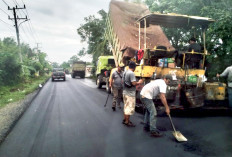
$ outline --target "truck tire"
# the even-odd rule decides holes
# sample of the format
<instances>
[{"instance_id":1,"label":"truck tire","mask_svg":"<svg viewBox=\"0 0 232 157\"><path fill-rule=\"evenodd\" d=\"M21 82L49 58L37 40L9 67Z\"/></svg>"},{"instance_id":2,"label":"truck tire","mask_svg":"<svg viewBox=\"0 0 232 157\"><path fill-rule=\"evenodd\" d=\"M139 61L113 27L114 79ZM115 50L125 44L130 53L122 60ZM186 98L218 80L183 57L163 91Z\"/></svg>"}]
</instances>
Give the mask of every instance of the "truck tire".
<instances>
[{"instance_id":1,"label":"truck tire","mask_svg":"<svg viewBox=\"0 0 232 157\"><path fill-rule=\"evenodd\" d=\"M97 86L98 88L102 88L102 84L101 79L102 81L102 76L100 74L97 78L97 82L96 80Z\"/></svg>"},{"instance_id":2,"label":"truck tire","mask_svg":"<svg viewBox=\"0 0 232 157\"><path fill-rule=\"evenodd\" d=\"M106 85L106 90L109 95L111 92L111 88L109 86L109 82L107 82Z\"/></svg>"}]
</instances>

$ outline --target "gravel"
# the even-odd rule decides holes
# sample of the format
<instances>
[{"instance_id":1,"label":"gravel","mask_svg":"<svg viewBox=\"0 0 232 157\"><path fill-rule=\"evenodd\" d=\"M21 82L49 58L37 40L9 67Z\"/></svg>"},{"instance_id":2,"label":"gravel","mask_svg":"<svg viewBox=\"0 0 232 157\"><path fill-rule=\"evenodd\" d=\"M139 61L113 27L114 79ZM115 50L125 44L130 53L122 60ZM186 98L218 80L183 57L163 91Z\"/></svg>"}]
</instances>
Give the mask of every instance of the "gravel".
<instances>
[{"instance_id":1,"label":"gravel","mask_svg":"<svg viewBox=\"0 0 232 157\"><path fill-rule=\"evenodd\" d=\"M2 108L0 108L0 143L2 143L6 137L10 132L11 130L23 114L26 110L33 100L37 95L39 92L41 88L39 88L32 93L27 95L24 99L16 102L10 103L5 106Z\"/></svg>"}]
</instances>

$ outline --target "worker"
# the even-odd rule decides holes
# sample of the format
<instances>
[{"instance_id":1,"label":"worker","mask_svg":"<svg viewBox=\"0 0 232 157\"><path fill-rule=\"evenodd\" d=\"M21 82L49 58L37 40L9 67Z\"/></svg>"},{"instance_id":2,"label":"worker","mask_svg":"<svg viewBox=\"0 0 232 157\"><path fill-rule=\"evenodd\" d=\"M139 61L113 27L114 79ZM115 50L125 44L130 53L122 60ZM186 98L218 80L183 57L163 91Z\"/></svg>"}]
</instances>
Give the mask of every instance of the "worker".
<instances>
[{"instance_id":1,"label":"worker","mask_svg":"<svg viewBox=\"0 0 232 157\"><path fill-rule=\"evenodd\" d=\"M161 79L159 79L153 80L149 83L144 86L140 93L140 99L142 103L143 103L146 109L145 115L144 118L144 130L146 131L150 131L150 135L153 137L161 137L162 135L156 126L157 117L157 113L153 100L155 97L159 95L161 101L165 108L165 110L168 116L170 114L170 110L167 102L165 94L166 94L167 85L172 81L172 76L170 75L166 75Z\"/></svg>"},{"instance_id":2,"label":"worker","mask_svg":"<svg viewBox=\"0 0 232 157\"><path fill-rule=\"evenodd\" d=\"M189 41L189 45L190 44L188 48L188 52L192 52L192 51L200 53L202 50L201 46L197 43L196 42L196 38L192 37Z\"/></svg>"},{"instance_id":3,"label":"worker","mask_svg":"<svg viewBox=\"0 0 232 157\"><path fill-rule=\"evenodd\" d=\"M120 103L122 100L122 93L123 89L122 82L123 70L122 72L123 67L122 63L121 65L117 66L117 70L113 72L111 78L109 82L109 86L110 90L112 86L113 91L113 97L112 110L115 111L116 109L116 104L117 104L119 109L121 109Z\"/></svg>"},{"instance_id":4,"label":"worker","mask_svg":"<svg viewBox=\"0 0 232 157\"><path fill-rule=\"evenodd\" d=\"M135 127L135 126L130 120L130 116L134 114L135 110L135 106L136 98L135 100L136 92L136 85L143 83L143 80L141 78L137 83L136 78L134 72L134 71L136 67L136 63L131 61L129 64L129 69L124 72L123 77L123 92L124 110L124 118L122 123L129 127Z\"/></svg>"},{"instance_id":5,"label":"worker","mask_svg":"<svg viewBox=\"0 0 232 157\"><path fill-rule=\"evenodd\" d=\"M228 67L224 70L222 74L219 74L215 75L219 78L220 77L227 77L227 81L228 85L227 90L228 94L229 106L232 111L232 66L230 66Z\"/></svg>"},{"instance_id":6,"label":"worker","mask_svg":"<svg viewBox=\"0 0 232 157\"><path fill-rule=\"evenodd\" d=\"M186 54L186 63L188 66L188 68L194 68L199 69L201 64L200 63L201 59L202 61L202 55L198 54ZM191 51L195 52L200 53L202 52L202 48L201 48L200 44L196 43L196 38L192 37L189 41L189 45L190 44L188 48L188 52L193 52Z\"/></svg>"}]
</instances>

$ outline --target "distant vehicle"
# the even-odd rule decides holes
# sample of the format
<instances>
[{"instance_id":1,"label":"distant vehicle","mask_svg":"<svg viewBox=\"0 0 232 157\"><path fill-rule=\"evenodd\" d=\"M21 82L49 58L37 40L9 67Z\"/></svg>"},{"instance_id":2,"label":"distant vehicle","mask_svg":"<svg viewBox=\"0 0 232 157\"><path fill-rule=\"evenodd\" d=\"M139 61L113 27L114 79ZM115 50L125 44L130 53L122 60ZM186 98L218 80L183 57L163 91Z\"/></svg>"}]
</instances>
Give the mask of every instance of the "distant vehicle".
<instances>
[{"instance_id":1,"label":"distant vehicle","mask_svg":"<svg viewBox=\"0 0 232 157\"><path fill-rule=\"evenodd\" d=\"M65 69L65 74L70 74L68 69Z\"/></svg>"},{"instance_id":2,"label":"distant vehicle","mask_svg":"<svg viewBox=\"0 0 232 157\"><path fill-rule=\"evenodd\" d=\"M94 67L93 65L87 65L86 68L85 73L85 77L91 77L92 75L92 71Z\"/></svg>"},{"instance_id":3,"label":"distant vehicle","mask_svg":"<svg viewBox=\"0 0 232 157\"><path fill-rule=\"evenodd\" d=\"M54 81L56 79L62 79L64 82L66 80L65 73L63 68L54 68L52 72L51 78L52 76L52 81Z\"/></svg>"},{"instance_id":4,"label":"distant vehicle","mask_svg":"<svg viewBox=\"0 0 232 157\"><path fill-rule=\"evenodd\" d=\"M81 78L84 78L85 76L86 62L81 61L77 61L73 63L72 66L72 70L71 74L72 78L76 78L74 77L78 76Z\"/></svg>"}]
</instances>

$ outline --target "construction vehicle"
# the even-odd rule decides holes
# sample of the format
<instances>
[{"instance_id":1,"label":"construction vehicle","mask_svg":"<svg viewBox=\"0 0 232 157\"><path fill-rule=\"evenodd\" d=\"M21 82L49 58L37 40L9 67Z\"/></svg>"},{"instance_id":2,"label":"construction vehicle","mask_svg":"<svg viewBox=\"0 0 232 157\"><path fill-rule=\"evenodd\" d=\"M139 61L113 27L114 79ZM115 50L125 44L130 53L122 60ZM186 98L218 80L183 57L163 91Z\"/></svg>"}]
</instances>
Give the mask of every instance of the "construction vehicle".
<instances>
[{"instance_id":1,"label":"construction vehicle","mask_svg":"<svg viewBox=\"0 0 232 157\"><path fill-rule=\"evenodd\" d=\"M74 62L73 62L72 66L71 77L74 78L77 76L81 77L79 78L84 78L85 77L86 63L87 62L80 61L76 61Z\"/></svg>"},{"instance_id":2,"label":"construction vehicle","mask_svg":"<svg viewBox=\"0 0 232 157\"><path fill-rule=\"evenodd\" d=\"M98 88L102 88L102 85L106 85L106 91L110 93L111 91L111 89L109 87L109 81L110 73L113 68L115 68L115 64L114 57L112 56L100 56L98 59L97 63L96 76L97 77L96 80L96 84Z\"/></svg>"},{"instance_id":3,"label":"construction vehicle","mask_svg":"<svg viewBox=\"0 0 232 157\"><path fill-rule=\"evenodd\" d=\"M150 13L150 12L145 5L138 4L118 1L111 1L110 8L107 20L107 27L105 37L109 42L114 58L116 66L120 64L128 65L129 61L135 61L137 64L136 68L134 72L137 79L143 79L145 83L142 85L136 87L137 93L137 98L139 98L140 91L145 84L151 81L152 77L160 78L167 74L171 74L175 80L168 86L166 96L171 109L176 109L197 108L202 107L207 108L212 108L212 106L207 106L205 102L208 100L221 101L225 101L225 84L220 85L216 83L205 82L205 59L207 55L209 55L205 45L205 32L209 24L214 22L214 20L209 18L174 14L170 14ZM192 27L201 28L203 36L203 52L185 52L183 53L175 49L170 43L160 26L164 27L181 28L191 29ZM187 59L200 54L201 58L201 68L197 69L188 67ZM170 65L167 61L168 65L160 67L159 60L171 60ZM142 49L143 54L139 62L136 58L136 51L141 52ZM180 53L182 56L180 65L175 65ZM157 101L155 104L159 103L158 97L155 101ZM225 108L227 106L219 106Z\"/></svg>"}]
</instances>

